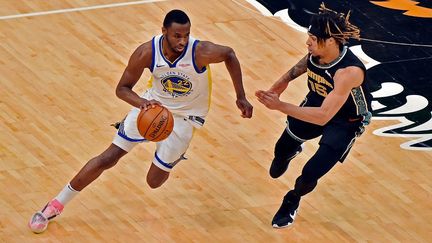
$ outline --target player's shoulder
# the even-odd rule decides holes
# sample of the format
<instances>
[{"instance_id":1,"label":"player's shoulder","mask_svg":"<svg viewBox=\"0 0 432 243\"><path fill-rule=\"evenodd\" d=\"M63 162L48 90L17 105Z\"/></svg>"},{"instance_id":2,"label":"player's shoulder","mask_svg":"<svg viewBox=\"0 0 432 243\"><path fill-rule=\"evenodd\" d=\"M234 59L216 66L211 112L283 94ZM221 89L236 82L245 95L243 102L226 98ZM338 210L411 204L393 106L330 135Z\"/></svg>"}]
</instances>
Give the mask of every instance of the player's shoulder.
<instances>
[{"instance_id":1,"label":"player's shoulder","mask_svg":"<svg viewBox=\"0 0 432 243\"><path fill-rule=\"evenodd\" d=\"M356 87L360 85L363 82L364 78L364 70L361 68L357 66L346 66L346 67L338 69L335 74L334 78L335 82L341 83L342 82L350 85L351 86Z\"/></svg>"},{"instance_id":2,"label":"player's shoulder","mask_svg":"<svg viewBox=\"0 0 432 243\"><path fill-rule=\"evenodd\" d=\"M201 51L209 49L214 45L214 43L210 41L206 40L199 40L196 45L196 50L201 50Z\"/></svg>"},{"instance_id":3,"label":"player's shoulder","mask_svg":"<svg viewBox=\"0 0 432 243\"><path fill-rule=\"evenodd\" d=\"M132 55L132 58L138 60L142 61L147 60L151 60L152 58L153 51L152 44L152 40L148 41L139 45L135 50Z\"/></svg>"},{"instance_id":4,"label":"player's shoulder","mask_svg":"<svg viewBox=\"0 0 432 243\"><path fill-rule=\"evenodd\" d=\"M151 56L152 52L152 48L153 49L152 45L152 40L146 42L141 44L137 47L135 52L141 56L144 56L150 54Z\"/></svg>"},{"instance_id":5,"label":"player's shoulder","mask_svg":"<svg viewBox=\"0 0 432 243\"><path fill-rule=\"evenodd\" d=\"M361 67L354 65L349 65L351 66L347 66L338 70L338 72L345 75L352 76L363 75L363 69Z\"/></svg>"},{"instance_id":6,"label":"player's shoulder","mask_svg":"<svg viewBox=\"0 0 432 243\"><path fill-rule=\"evenodd\" d=\"M152 62L153 55L152 46L152 41L148 41L139 45L134 51L131 56L129 62L129 66L142 67L150 67L150 66Z\"/></svg>"},{"instance_id":7,"label":"player's shoulder","mask_svg":"<svg viewBox=\"0 0 432 243\"><path fill-rule=\"evenodd\" d=\"M228 46L217 44L211 41L199 41L197 44L196 49L196 53L200 54L209 55L224 53L228 53L233 49Z\"/></svg>"}]
</instances>

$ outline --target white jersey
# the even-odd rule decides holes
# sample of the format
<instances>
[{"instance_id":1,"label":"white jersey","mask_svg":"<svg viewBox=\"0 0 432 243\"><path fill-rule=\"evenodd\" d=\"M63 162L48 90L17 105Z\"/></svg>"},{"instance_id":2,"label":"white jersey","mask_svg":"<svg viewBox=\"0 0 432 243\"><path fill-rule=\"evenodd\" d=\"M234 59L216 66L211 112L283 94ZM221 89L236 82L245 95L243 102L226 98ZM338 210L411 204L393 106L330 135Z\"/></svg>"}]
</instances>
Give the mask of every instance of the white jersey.
<instances>
[{"instance_id":1,"label":"white jersey","mask_svg":"<svg viewBox=\"0 0 432 243\"><path fill-rule=\"evenodd\" d=\"M209 65L199 70L195 62L195 54L196 46L199 41L189 36L188 43L183 52L173 63L166 59L162 52L163 35L158 35L153 38L152 43L153 57L151 69L152 77L149 83L149 88L144 95L160 102L174 114L194 119L190 117L199 117L204 118L207 114L209 109L211 92L211 78Z\"/></svg>"}]
</instances>

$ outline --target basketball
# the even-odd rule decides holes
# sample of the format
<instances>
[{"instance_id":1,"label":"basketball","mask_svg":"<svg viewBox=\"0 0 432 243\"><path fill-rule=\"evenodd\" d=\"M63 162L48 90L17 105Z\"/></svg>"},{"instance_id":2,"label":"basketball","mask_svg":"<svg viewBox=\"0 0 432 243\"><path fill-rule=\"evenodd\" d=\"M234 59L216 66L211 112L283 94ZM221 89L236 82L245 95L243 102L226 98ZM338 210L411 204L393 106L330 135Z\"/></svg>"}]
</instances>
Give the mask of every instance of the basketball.
<instances>
[{"instance_id":1,"label":"basketball","mask_svg":"<svg viewBox=\"0 0 432 243\"><path fill-rule=\"evenodd\" d=\"M137 127L139 132L146 140L156 142L161 141L165 139L169 136L173 129L174 121L172 113L166 108L162 106L157 105L154 107L150 108L147 110L141 110L137 118Z\"/></svg>"}]
</instances>

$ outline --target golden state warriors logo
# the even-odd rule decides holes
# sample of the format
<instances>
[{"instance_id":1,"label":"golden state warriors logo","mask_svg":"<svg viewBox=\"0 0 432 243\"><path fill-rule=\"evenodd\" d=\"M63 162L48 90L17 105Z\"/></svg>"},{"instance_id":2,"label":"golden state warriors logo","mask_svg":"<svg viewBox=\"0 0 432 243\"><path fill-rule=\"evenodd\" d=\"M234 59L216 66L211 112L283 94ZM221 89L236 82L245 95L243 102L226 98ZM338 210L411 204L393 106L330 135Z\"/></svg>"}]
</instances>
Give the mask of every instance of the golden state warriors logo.
<instances>
[{"instance_id":1,"label":"golden state warriors logo","mask_svg":"<svg viewBox=\"0 0 432 243\"><path fill-rule=\"evenodd\" d=\"M163 90L171 95L171 96L176 97L185 96L189 95L192 90L192 84L190 81L188 76L180 72L169 72L162 76L161 83L164 89Z\"/></svg>"}]
</instances>

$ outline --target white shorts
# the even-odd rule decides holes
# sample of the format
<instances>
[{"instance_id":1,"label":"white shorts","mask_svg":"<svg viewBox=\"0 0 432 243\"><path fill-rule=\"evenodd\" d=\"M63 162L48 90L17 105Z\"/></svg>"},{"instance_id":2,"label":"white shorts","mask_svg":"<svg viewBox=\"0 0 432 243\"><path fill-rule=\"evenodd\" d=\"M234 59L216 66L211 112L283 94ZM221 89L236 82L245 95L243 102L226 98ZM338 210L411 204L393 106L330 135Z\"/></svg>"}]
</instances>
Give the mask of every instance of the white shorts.
<instances>
[{"instance_id":1,"label":"white shorts","mask_svg":"<svg viewBox=\"0 0 432 243\"><path fill-rule=\"evenodd\" d=\"M184 155L191 141L193 133L194 127L189 119L184 117L173 114L174 120L174 125L172 133L164 140L157 142L157 146L153 162L156 166L165 171L170 172L173 167L181 160L184 159ZM121 123L117 133L113 139L113 143L125 151L130 152L133 147L142 142L148 142L139 134L136 122L140 109L136 108L133 108Z\"/></svg>"}]
</instances>

